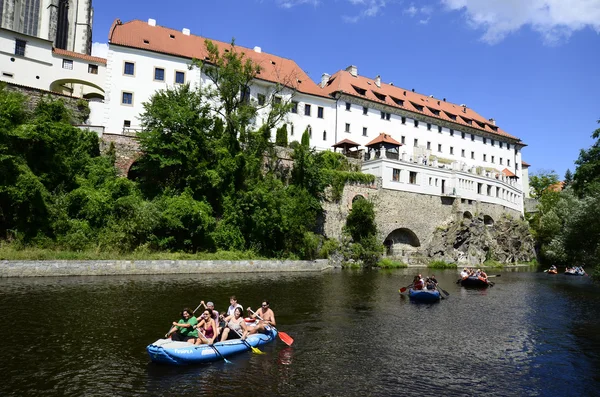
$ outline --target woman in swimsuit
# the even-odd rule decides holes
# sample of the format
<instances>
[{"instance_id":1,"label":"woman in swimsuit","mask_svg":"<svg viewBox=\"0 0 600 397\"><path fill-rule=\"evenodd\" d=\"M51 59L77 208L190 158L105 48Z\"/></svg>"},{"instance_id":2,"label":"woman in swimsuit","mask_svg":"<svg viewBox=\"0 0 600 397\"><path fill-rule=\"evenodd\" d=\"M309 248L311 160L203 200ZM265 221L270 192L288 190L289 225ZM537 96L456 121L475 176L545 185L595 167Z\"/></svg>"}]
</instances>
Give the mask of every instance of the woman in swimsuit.
<instances>
[{"instance_id":1,"label":"woman in swimsuit","mask_svg":"<svg viewBox=\"0 0 600 397\"><path fill-rule=\"evenodd\" d=\"M230 333L230 330L233 331L232 337L235 339L239 337L243 340L246 338L248 331L245 322L244 318L242 316L243 312L241 307L236 307L232 315L228 316L224 318L226 325L223 329L221 336L221 342L227 340Z\"/></svg>"},{"instance_id":2,"label":"woman in swimsuit","mask_svg":"<svg viewBox=\"0 0 600 397\"><path fill-rule=\"evenodd\" d=\"M208 344L212 345L216 338L216 334L217 326L215 321L212 317L212 309L206 309L202 315L202 320L195 326L198 330L198 337L195 343L197 345L204 344Z\"/></svg>"}]
</instances>

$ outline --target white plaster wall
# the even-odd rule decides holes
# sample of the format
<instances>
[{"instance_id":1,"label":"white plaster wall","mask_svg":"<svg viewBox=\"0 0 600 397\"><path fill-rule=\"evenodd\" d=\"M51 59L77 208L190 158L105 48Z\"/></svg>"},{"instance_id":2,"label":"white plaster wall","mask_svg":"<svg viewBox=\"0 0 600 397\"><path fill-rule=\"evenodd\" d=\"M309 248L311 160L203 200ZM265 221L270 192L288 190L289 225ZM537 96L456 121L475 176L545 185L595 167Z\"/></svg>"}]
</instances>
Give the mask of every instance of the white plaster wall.
<instances>
[{"instance_id":1,"label":"white plaster wall","mask_svg":"<svg viewBox=\"0 0 600 397\"><path fill-rule=\"evenodd\" d=\"M45 90L51 90L52 83L58 80L73 79L92 83L100 87L104 86L106 65L67 56L59 56L52 51L52 42L29 36L21 35L15 32L0 29L0 80ZM102 90L79 84L74 84L72 96L80 96L92 92L103 94ZM26 41L25 56L14 55L16 38ZM73 60L73 70L63 69L63 59ZM98 65L98 74L90 74L87 69L89 64Z\"/></svg>"}]
</instances>

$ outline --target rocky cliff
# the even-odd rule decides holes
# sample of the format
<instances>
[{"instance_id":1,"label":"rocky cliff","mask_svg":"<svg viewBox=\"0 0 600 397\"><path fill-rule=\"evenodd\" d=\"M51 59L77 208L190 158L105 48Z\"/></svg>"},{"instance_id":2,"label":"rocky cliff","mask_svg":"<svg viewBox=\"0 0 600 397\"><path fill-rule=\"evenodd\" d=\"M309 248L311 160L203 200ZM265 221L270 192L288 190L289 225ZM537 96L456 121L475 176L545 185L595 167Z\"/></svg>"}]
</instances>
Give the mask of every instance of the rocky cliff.
<instances>
[{"instance_id":1,"label":"rocky cliff","mask_svg":"<svg viewBox=\"0 0 600 397\"><path fill-rule=\"evenodd\" d=\"M535 258L534 240L529 231L527 222L503 217L493 224L486 224L481 216L470 219L464 219L459 222L453 222L447 226L439 228L435 231L430 244L427 250L427 254L431 260L442 260L449 263L455 263L459 266L477 266L490 259L504 264L508 264L529 262Z\"/></svg>"}]
</instances>

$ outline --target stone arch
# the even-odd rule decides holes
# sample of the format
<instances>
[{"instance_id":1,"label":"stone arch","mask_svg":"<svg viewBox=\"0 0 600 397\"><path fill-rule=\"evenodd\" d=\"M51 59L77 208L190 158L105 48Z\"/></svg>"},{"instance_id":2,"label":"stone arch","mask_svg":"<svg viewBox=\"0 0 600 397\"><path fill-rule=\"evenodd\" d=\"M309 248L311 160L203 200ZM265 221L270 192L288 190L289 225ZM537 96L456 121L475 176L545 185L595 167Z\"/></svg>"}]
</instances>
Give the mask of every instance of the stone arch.
<instances>
[{"instance_id":1,"label":"stone arch","mask_svg":"<svg viewBox=\"0 0 600 397\"><path fill-rule=\"evenodd\" d=\"M421 245L419 238L411 229L405 228L398 228L389 233L383 243L386 246L387 256L406 256L416 252Z\"/></svg>"},{"instance_id":2,"label":"stone arch","mask_svg":"<svg viewBox=\"0 0 600 397\"><path fill-rule=\"evenodd\" d=\"M50 91L59 91L58 89L62 87L65 84L71 83L75 84L79 84L92 87L98 90L102 93L105 92L103 88L98 85L86 80L70 78L65 79L59 79L52 82L49 87Z\"/></svg>"},{"instance_id":3,"label":"stone arch","mask_svg":"<svg viewBox=\"0 0 600 397\"><path fill-rule=\"evenodd\" d=\"M92 101L100 101L104 100L104 96L103 95L99 93L92 92L84 95L83 94L83 98Z\"/></svg>"},{"instance_id":4,"label":"stone arch","mask_svg":"<svg viewBox=\"0 0 600 397\"><path fill-rule=\"evenodd\" d=\"M366 199L365 195L363 194L356 194L350 198L348 204L348 209L351 210L352 210L353 203L354 203L359 200L364 199L362 200Z\"/></svg>"},{"instance_id":5,"label":"stone arch","mask_svg":"<svg viewBox=\"0 0 600 397\"><path fill-rule=\"evenodd\" d=\"M473 217L472 213L469 211L465 211L463 214L463 218L466 219L467 219L471 220Z\"/></svg>"},{"instance_id":6,"label":"stone arch","mask_svg":"<svg viewBox=\"0 0 600 397\"><path fill-rule=\"evenodd\" d=\"M487 215L484 215L483 219L486 226L494 226L494 220L491 216Z\"/></svg>"}]
</instances>

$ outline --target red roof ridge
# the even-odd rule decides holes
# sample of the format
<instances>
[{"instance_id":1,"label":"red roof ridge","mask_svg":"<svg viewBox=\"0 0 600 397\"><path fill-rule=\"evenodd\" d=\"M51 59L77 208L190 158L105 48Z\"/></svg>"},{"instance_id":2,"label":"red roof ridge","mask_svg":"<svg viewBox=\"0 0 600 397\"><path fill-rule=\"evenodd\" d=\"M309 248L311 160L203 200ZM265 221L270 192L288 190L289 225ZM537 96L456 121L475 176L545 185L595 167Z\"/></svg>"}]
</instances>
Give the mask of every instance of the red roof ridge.
<instances>
[{"instance_id":1,"label":"red roof ridge","mask_svg":"<svg viewBox=\"0 0 600 397\"><path fill-rule=\"evenodd\" d=\"M392 144L400 146L402 146L402 144L393 139L389 134L383 132L378 135L378 136L364 146L370 146L379 143L383 142Z\"/></svg>"},{"instance_id":2,"label":"red roof ridge","mask_svg":"<svg viewBox=\"0 0 600 397\"><path fill-rule=\"evenodd\" d=\"M57 48L53 48L52 51L57 54L68 56L75 58L83 59L89 61L101 63L106 64L107 62L106 58L97 57L85 54L75 52L67 50Z\"/></svg>"}]
</instances>

